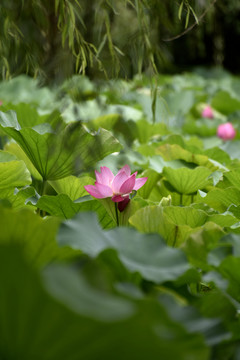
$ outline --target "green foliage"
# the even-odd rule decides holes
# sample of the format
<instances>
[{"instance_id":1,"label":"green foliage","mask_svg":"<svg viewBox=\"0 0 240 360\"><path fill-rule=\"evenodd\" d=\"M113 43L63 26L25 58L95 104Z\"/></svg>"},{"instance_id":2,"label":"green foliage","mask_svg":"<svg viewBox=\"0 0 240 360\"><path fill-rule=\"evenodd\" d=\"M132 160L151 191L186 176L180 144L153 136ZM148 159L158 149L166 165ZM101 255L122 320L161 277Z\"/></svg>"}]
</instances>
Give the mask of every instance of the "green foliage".
<instances>
[{"instance_id":1,"label":"green foliage","mask_svg":"<svg viewBox=\"0 0 240 360\"><path fill-rule=\"evenodd\" d=\"M179 5L169 1L123 0L112 1L106 0L94 0L90 2L83 0L59 0L51 1L45 0L25 1L3 0L0 6L0 28L2 36L0 42L1 55L0 62L2 79L9 78L16 74L27 73L35 77L40 76L46 83L50 79L61 81L76 73L84 74L88 72L98 76L102 73L110 77L115 77L119 74L125 77L146 71L157 73L159 68L168 66L170 58L169 49L164 42L163 38L169 38L169 34L179 34L184 26L188 27L191 22L198 23L198 14L209 8L210 0L201 4L197 1L182 1Z\"/></svg>"},{"instance_id":2,"label":"green foliage","mask_svg":"<svg viewBox=\"0 0 240 360\"><path fill-rule=\"evenodd\" d=\"M33 128L27 127L22 128L18 122L15 112L11 111L6 113L0 112L0 124L5 133L13 138L21 147L41 175L44 180L55 180L63 178L72 174L79 174L80 172L89 168L97 161L111 153L120 149L120 145L116 139L107 131L103 130L94 136L85 130L80 122L73 123L61 129L61 124L58 125L60 128L54 131L48 123L41 124Z\"/></svg>"},{"instance_id":3,"label":"green foliage","mask_svg":"<svg viewBox=\"0 0 240 360\"><path fill-rule=\"evenodd\" d=\"M158 85L161 91L156 93L156 106L155 123L151 111L151 83L146 81L94 83L85 77L72 79L53 91L47 88L38 89L35 81L21 77L15 81L20 91L14 92L12 83L1 83L0 141L0 215L1 221L0 246L0 358L7 359L113 359L160 359L199 360L236 359L239 349L239 288L240 228L239 115L235 105L240 101L236 88L239 79L229 75L225 91L227 104L220 104L218 97L221 92L223 79L205 79L193 73L175 77L158 78ZM118 211L110 197L98 199L89 195L84 186L95 184L96 171L106 165L115 173L127 163L138 178L147 177L146 185L131 193L130 201L122 212ZM231 121L236 130L236 138L226 143L216 136L216 124ZM211 100L219 109L214 109L215 119L202 119L203 98ZM168 118L158 116L157 111L160 97L170 110ZM52 102L43 106L41 96L49 93Z\"/></svg>"}]
</instances>

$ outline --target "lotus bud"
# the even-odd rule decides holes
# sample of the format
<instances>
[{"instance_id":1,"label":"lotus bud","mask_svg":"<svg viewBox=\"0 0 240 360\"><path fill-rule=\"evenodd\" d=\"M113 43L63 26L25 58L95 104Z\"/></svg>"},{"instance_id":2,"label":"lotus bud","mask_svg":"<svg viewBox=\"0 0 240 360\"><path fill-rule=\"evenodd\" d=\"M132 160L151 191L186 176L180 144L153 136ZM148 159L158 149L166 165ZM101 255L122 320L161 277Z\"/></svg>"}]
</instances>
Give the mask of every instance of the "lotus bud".
<instances>
[{"instance_id":1,"label":"lotus bud","mask_svg":"<svg viewBox=\"0 0 240 360\"><path fill-rule=\"evenodd\" d=\"M207 105L203 110L201 114L203 118L207 118L212 119L214 118L214 114L212 109L210 105Z\"/></svg>"},{"instance_id":2,"label":"lotus bud","mask_svg":"<svg viewBox=\"0 0 240 360\"><path fill-rule=\"evenodd\" d=\"M229 122L222 124L218 126L217 132L217 136L222 139L226 141L226 140L230 140L234 138L236 136L236 132L233 126L230 122Z\"/></svg>"}]
</instances>

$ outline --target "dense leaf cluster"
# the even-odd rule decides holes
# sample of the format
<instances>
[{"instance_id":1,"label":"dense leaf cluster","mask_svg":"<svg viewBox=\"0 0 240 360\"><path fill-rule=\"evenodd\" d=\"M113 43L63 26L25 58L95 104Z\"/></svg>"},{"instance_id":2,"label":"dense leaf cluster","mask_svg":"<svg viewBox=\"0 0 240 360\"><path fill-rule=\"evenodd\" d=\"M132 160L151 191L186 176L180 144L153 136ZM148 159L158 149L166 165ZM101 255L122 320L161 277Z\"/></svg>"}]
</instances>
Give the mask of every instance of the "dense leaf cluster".
<instances>
[{"instance_id":1,"label":"dense leaf cluster","mask_svg":"<svg viewBox=\"0 0 240 360\"><path fill-rule=\"evenodd\" d=\"M239 151L240 79L225 73L216 72L204 77L199 74L159 77L154 99L151 95L151 85L148 79L138 78L131 82L122 81L94 84L85 77L74 77L55 90L39 87L35 80L23 76L0 84L1 111L0 116L0 211L1 221L0 246L0 358L5 359L100 359L157 359L236 360L239 353L240 265L240 186ZM119 216L120 227L116 226L116 216L111 199L98 200L89 196L83 187L95 182L94 169L104 166L111 168L114 173L125 164L149 179ZM236 139L225 142L216 136L217 126L227 121L231 122L237 131ZM202 108L210 103L215 116L211 119L201 118Z\"/></svg>"},{"instance_id":2,"label":"dense leaf cluster","mask_svg":"<svg viewBox=\"0 0 240 360\"><path fill-rule=\"evenodd\" d=\"M173 1L143 0L54 0L50 1L46 0L2 0L0 6L0 56L1 78L8 78L16 74L27 73L33 76L41 76L45 82L52 78L60 82L75 73L88 74L95 77L104 76L114 77L119 74L123 77L130 77L143 71L154 72L175 67L177 58L180 66L182 65L182 57L190 64L195 53L199 59L212 57L213 49L209 50L204 38L205 36L212 37L214 42L220 32L214 33L213 24L217 21L213 6L216 1L206 0L184 0L177 3ZM180 35L184 29L199 23L199 29L190 40L184 39L184 51L178 51L183 46L181 42L171 42L165 41ZM217 49L216 54L222 56L223 49ZM208 28L202 26L202 19L208 24ZM205 11L209 16L205 20ZM232 11L237 11L235 4ZM187 60L185 52L189 53ZM232 15L227 12L228 18Z\"/></svg>"}]
</instances>

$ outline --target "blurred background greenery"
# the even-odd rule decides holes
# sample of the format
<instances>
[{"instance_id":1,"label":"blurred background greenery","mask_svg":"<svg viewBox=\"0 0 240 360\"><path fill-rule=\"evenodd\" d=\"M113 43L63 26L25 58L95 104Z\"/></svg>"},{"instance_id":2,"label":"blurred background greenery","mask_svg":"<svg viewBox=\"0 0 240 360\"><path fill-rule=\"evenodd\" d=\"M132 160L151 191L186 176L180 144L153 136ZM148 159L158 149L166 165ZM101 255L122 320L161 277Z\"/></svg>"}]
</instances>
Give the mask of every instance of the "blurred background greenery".
<instances>
[{"instance_id":1,"label":"blurred background greenery","mask_svg":"<svg viewBox=\"0 0 240 360\"><path fill-rule=\"evenodd\" d=\"M240 0L185 0L181 1L157 0L57 0L53 1L45 0L1 0L0 9L0 54L1 78L5 79L23 73L42 78L45 83L54 82L61 82L75 73L86 74L92 78L107 77L111 78L117 76L129 79L138 73L144 72L151 75L156 72L162 73L166 72L171 73L187 70L197 66L221 66L235 73L240 73L240 58L235 55L240 33ZM198 20L199 24L194 25Z\"/></svg>"}]
</instances>

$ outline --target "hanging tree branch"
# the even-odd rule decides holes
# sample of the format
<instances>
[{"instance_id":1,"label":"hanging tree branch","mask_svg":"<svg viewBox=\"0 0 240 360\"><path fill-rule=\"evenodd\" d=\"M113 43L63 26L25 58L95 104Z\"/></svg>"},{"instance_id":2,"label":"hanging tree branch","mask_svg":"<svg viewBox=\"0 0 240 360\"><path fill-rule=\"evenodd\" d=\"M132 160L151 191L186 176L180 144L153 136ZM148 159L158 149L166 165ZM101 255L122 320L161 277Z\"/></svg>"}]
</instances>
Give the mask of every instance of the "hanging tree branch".
<instances>
[{"instance_id":1,"label":"hanging tree branch","mask_svg":"<svg viewBox=\"0 0 240 360\"><path fill-rule=\"evenodd\" d=\"M197 25L199 25L200 21L204 18L210 9L214 6L217 1L218 0L213 0L212 2L198 18L194 18L196 19L194 23L189 27L181 33L180 34L170 38L164 39L162 40L166 42L167 42L175 40L185 35L190 31Z\"/></svg>"}]
</instances>

